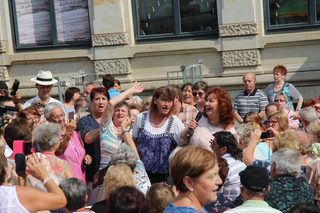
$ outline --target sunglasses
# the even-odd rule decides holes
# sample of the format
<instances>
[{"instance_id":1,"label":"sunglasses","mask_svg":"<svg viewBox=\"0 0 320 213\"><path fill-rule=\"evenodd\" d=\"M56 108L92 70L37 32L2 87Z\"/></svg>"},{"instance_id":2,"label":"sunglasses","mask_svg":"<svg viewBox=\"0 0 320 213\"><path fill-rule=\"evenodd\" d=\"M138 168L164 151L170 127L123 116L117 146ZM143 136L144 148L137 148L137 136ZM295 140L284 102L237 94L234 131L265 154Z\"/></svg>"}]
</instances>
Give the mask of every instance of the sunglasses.
<instances>
[{"instance_id":1,"label":"sunglasses","mask_svg":"<svg viewBox=\"0 0 320 213\"><path fill-rule=\"evenodd\" d=\"M198 96L196 95L200 96L203 96L204 94L204 92L192 92L193 96Z\"/></svg>"},{"instance_id":2,"label":"sunglasses","mask_svg":"<svg viewBox=\"0 0 320 213\"><path fill-rule=\"evenodd\" d=\"M276 99L275 102L285 102L285 100L280 99Z\"/></svg>"}]
</instances>

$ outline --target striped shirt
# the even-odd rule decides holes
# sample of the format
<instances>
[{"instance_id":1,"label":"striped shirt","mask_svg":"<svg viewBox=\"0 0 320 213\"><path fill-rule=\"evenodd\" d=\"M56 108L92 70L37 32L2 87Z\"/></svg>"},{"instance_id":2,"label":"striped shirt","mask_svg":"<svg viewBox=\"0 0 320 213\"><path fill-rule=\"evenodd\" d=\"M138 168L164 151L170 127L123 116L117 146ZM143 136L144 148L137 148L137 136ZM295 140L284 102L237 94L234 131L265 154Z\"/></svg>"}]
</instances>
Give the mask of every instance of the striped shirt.
<instances>
[{"instance_id":1,"label":"striped shirt","mask_svg":"<svg viewBox=\"0 0 320 213\"><path fill-rule=\"evenodd\" d=\"M256 112L258 113L265 110L266 105L268 104L268 100L267 97L262 90L256 89L250 94L248 94L247 91L242 92L235 97L234 104L234 111L238 112L239 114L242 118L249 112Z\"/></svg>"},{"instance_id":2,"label":"striped shirt","mask_svg":"<svg viewBox=\"0 0 320 213\"><path fill-rule=\"evenodd\" d=\"M226 200L231 200L231 201L237 198L237 197L240 193L240 178L239 173L246 168L246 166L243 162L232 157L231 154L227 153L222 156L227 162L229 167L229 171L225 182L221 190L223 191L224 196Z\"/></svg>"},{"instance_id":3,"label":"striped shirt","mask_svg":"<svg viewBox=\"0 0 320 213\"><path fill-rule=\"evenodd\" d=\"M187 104L183 103L182 104L181 109L177 116L183 123L186 126L184 127L188 127L189 122L195 118L198 112L197 108L192 105Z\"/></svg>"}]
</instances>

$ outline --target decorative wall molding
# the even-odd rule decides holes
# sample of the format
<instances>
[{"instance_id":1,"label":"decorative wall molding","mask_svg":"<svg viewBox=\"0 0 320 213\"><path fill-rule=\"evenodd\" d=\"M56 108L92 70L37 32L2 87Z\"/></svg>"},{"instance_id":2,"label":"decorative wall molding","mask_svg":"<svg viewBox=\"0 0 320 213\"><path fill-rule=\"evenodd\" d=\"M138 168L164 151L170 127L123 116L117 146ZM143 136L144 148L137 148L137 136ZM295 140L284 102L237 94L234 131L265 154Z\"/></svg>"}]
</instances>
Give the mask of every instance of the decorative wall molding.
<instances>
[{"instance_id":1,"label":"decorative wall molding","mask_svg":"<svg viewBox=\"0 0 320 213\"><path fill-rule=\"evenodd\" d=\"M131 73L130 68L130 64L129 59L125 58L121 59L116 59L104 60L100 60L94 61L95 70L95 74L96 73L100 75L109 74L115 75L113 74L127 74Z\"/></svg>"},{"instance_id":2,"label":"decorative wall molding","mask_svg":"<svg viewBox=\"0 0 320 213\"><path fill-rule=\"evenodd\" d=\"M8 71L6 66L0 66L0 80L5 81L9 81L10 79Z\"/></svg>"},{"instance_id":3,"label":"decorative wall molding","mask_svg":"<svg viewBox=\"0 0 320 213\"><path fill-rule=\"evenodd\" d=\"M125 45L129 43L128 33L108 33L106 34L96 34L92 36L92 45L96 47L99 46L108 46L121 45Z\"/></svg>"},{"instance_id":4,"label":"decorative wall molding","mask_svg":"<svg viewBox=\"0 0 320 213\"><path fill-rule=\"evenodd\" d=\"M228 67L240 67L253 66L257 66L261 65L261 61L260 52L258 49L252 49L248 50L244 50L230 51L222 52L223 67L227 68Z\"/></svg>"},{"instance_id":5,"label":"decorative wall molding","mask_svg":"<svg viewBox=\"0 0 320 213\"><path fill-rule=\"evenodd\" d=\"M243 23L239 24L234 24L220 25L219 28L219 33L220 37L226 37L243 36L248 36L255 35L259 34L258 29L258 25L255 23Z\"/></svg>"},{"instance_id":6,"label":"decorative wall molding","mask_svg":"<svg viewBox=\"0 0 320 213\"><path fill-rule=\"evenodd\" d=\"M0 53L2 53L6 52L6 42L2 40L0 40Z\"/></svg>"}]
</instances>

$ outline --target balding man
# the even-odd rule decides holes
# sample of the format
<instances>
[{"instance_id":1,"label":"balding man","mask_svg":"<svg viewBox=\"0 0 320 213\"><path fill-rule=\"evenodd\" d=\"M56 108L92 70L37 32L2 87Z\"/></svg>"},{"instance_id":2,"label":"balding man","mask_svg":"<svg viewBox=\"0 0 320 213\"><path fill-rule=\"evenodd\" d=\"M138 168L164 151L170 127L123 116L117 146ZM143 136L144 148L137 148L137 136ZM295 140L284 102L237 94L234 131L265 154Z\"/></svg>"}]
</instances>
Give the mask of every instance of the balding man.
<instances>
[{"instance_id":1,"label":"balding man","mask_svg":"<svg viewBox=\"0 0 320 213\"><path fill-rule=\"evenodd\" d=\"M254 73L248 72L243 75L243 81L245 88L245 90L237 95L234 102L234 113L236 120L240 123L244 122L243 121L244 116L249 112L257 112L259 116L259 117L263 118L265 115L265 111L264 113L265 108L268 103L268 100L266 96L263 91L256 88L256 76Z\"/></svg>"}]
</instances>

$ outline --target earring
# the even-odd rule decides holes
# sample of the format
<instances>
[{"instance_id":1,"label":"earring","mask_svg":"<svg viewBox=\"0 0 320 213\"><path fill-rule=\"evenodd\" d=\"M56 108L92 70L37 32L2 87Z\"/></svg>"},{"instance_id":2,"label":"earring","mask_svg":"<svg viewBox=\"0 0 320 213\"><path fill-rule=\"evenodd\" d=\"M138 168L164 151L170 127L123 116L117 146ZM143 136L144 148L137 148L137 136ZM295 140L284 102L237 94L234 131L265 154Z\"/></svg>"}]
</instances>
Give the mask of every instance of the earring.
<instances>
[{"instance_id":1,"label":"earring","mask_svg":"<svg viewBox=\"0 0 320 213\"><path fill-rule=\"evenodd\" d=\"M192 192L193 192L193 188L192 188L190 189L188 190Z\"/></svg>"}]
</instances>

